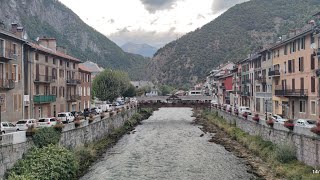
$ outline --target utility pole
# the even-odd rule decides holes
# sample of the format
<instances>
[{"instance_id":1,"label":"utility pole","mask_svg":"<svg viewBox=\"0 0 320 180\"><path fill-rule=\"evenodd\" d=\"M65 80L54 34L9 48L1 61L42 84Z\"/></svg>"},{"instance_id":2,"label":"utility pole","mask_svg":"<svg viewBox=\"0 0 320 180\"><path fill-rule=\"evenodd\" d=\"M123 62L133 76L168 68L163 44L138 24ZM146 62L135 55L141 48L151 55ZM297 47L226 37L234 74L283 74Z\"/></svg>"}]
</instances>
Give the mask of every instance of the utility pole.
<instances>
[{"instance_id":1,"label":"utility pole","mask_svg":"<svg viewBox=\"0 0 320 180\"><path fill-rule=\"evenodd\" d=\"M1 107L4 101L2 96L1 98L0 96L0 141L2 141L2 133L1 128L2 124L1 117L2 112Z\"/></svg>"}]
</instances>

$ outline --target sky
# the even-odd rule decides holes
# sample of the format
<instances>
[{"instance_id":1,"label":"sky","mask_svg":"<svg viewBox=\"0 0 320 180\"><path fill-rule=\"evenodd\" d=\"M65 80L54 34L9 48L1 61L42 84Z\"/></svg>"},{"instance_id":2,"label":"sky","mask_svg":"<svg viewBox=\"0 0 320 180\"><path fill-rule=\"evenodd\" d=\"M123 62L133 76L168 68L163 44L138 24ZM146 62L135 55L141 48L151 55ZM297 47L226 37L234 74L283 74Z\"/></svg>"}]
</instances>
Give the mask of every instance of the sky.
<instances>
[{"instance_id":1,"label":"sky","mask_svg":"<svg viewBox=\"0 0 320 180\"><path fill-rule=\"evenodd\" d=\"M140 44L145 43L153 46L159 48L163 46L167 43L176 39L187 33L200 27L211 21L220 15L229 8L238 3L244 2L249 0L58 0L60 1L76 13L83 21L103 34L120 46L128 42L138 43Z\"/></svg>"}]
</instances>

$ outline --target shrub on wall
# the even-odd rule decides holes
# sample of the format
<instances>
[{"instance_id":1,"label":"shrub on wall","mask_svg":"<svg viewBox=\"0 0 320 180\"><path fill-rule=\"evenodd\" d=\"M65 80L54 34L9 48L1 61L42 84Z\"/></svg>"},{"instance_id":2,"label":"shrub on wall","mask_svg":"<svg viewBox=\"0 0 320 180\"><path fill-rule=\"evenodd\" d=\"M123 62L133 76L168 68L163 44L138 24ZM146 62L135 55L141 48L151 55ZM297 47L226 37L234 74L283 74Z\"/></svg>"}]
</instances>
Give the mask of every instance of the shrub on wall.
<instances>
[{"instance_id":1,"label":"shrub on wall","mask_svg":"<svg viewBox=\"0 0 320 180\"><path fill-rule=\"evenodd\" d=\"M293 145L289 144L281 144L283 145L279 145L276 147L275 154L275 159L282 163L288 163L294 160L296 160L296 154L295 147Z\"/></svg>"},{"instance_id":2,"label":"shrub on wall","mask_svg":"<svg viewBox=\"0 0 320 180\"><path fill-rule=\"evenodd\" d=\"M73 153L64 148L57 145L51 145L41 148L33 148L25 155L23 159L19 160L9 172L9 179L21 179L25 179L22 177L34 177L31 179L38 179L49 180L53 179L66 180L73 179L76 177L78 166L76 159Z\"/></svg>"},{"instance_id":3,"label":"shrub on wall","mask_svg":"<svg viewBox=\"0 0 320 180\"><path fill-rule=\"evenodd\" d=\"M58 143L60 139L61 133L53 128L51 127L44 127L46 128L42 128L36 131L34 136L32 138L35 145L40 148L47 146L50 144L52 144L54 145Z\"/></svg>"},{"instance_id":4,"label":"shrub on wall","mask_svg":"<svg viewBox=\"0 0 320 180\"><path fill-rule=\"evenodd\" d=\"M153 113L153 112L152 108L141 108L140 112L139 112L142 116L143 119L148 119Z\"/></svg>"}]
</instances>

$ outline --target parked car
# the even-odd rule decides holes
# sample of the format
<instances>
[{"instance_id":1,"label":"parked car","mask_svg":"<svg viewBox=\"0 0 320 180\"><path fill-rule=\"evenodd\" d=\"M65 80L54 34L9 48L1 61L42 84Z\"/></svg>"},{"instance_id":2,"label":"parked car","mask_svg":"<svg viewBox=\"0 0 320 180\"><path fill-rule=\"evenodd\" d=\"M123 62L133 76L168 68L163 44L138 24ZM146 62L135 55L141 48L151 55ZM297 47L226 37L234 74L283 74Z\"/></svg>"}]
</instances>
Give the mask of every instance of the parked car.
<instances>
[{"instance_id":1,"label":"parked car","mask_svg":"<svg viewBox=\"0 0 320 180\"><path fill-rule=\"evenodd\" d=\"M284 124L285 121L287 121L287 119L284 119L282 116L275 114L274 115L273 114L271 118L276 122L279 123Z\"/></svg>"},{"instance_id":2,"label":"parked car","mask_svg":"<svg viewBox=\"0 0 320 180\"><path fill-rule=\"evenodd\" d=\"M95 108L91 108L91 112L94 112L95 110L96 114L98 114L102 113L102 109L99 107L93 107Z\"/></svg>"},{"instance_id":3,"label":"parked car","mask_svg":"<svg viewBox=\"0 0 320 180\"><path fill-rule=\"evenodd\" d=\"M240 106L238 107L239 113L239 114L243 114L245 112L250 112L251 115L251 113L250 108L246 106Z\"/></svg>"},{"instance_id":4,"label":"parked car","mask_svg":"<svg viewBox=\"0 0 320 180\"><path fill-rule=\"evenodd\" d=\"M18 129L13 123L7 122L1 122L1 130L2 134L4 134L18 131Z\"/></svg>"},{"instance_id":5,"label":"parked car","mask_svg":"<svg viewBox=\"0 0 320 180\"><path fill-rule=\"evenodd\" d=\"M58 120L63 123L68 123L73 122L75 118L71 112L60 112L62 113L58 113L58 115L57 120Z\"/></svg>"},{"instance_id":6,"label":"parked car","mask_svg":"<svg viewBox=\"0 0 320 180\"><path fill-rule=\"evenodd\" d=\"M50 127L55 126L57 122L56 123L56 119L55 117L52 117L48 118L40 118L38 121L38 127Z\"/></svg>"},{"instance_id":7,"label":"parked car","mask_svg":"<svg viewBox=\"0 0 320 180\"><path fill-rule=\"evenodd\" d=\"M316 120L308 119L297 119L295 122L295 126L299 126L309 128L315 127L316 125Z\"/></svg>"},{"instance_id":8,"label":"parked car","mask_svg":"<svg viewBox=\"0 0 320 180\"><path fill-rule=\"evenodd\" d=\"M243 109L245 110L242 110L241 114L245 113L246 111L248 115L252 115L251 111L249 110Z\"/></svg>"},{"instance_id":9,"label":"parked car","mask_svg":"<svg viewBox=\"0 0 320 180\"><path fill-rule=\"evenodd\" d=\"M72 113L74 117L83 116L83 112L79 111L78 112L76 111L71 111L71 113Z\"/></svg>"},{"instance_id":10,"label":"parked car","mask_svg":"<svg viewBox=\"0 0 320 180\"><path fill-rule=\"evenodd\" d=\"M116 109L120 109L122 107L119 102L116 102L112 104L115 110Z\"/></svg>"},{"instance_id":11,"label":"parked car","mask_svg":"<svg viewBox=\"0 0 320 180\"><path fill-rule=\"evenodd\" d=\"M23 131L27 130L29 126L30 127L34 126L32 127L37 128L37 123L36 119L21 119L23 120L19 120L16 124L16 128L17 126L18 130Z\"/></svg>"},{"instance_id":12,"label":"parked car","mask_svg":"<svg viewBox=\"0 0 320 180\"><path fill-rule=\"evenodd\" d=\"M89 117L92 113L92 115L97 115L97 113L94 109L93 112L91 109L87 108L85 109L84 110L83 114L85 117Z\"/></svg>"}]
</instances>

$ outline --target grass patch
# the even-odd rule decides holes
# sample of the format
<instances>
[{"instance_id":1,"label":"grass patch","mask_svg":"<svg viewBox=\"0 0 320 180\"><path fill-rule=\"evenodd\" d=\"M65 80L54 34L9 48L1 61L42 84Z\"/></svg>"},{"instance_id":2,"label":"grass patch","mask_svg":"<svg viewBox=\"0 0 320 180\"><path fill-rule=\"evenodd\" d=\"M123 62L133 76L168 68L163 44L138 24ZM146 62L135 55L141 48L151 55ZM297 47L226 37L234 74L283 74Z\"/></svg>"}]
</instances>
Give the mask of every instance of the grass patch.
<instances>
[{"instance_id":1,"label":"grass patch","mask_svg":"<svg viewBox=\"0 0 320 180\"><path fill-rule=\"evenodd\" d=\"M233 139L237 141L245 147L249 149L252 153L264 160L270 166L277 177L282 178L288 179L307 180L319 179L319 174L312 174L313 167L305 165L297 160L295 151L293 145L289 144L275 145L271 141L267 141L263 140L260 136L252 136L240 129L234 126L230 126L223 118L219 117L217 113L202 112L202 115L207 121L214 124L224 131Z\"/></svg>"}]
</instances>

